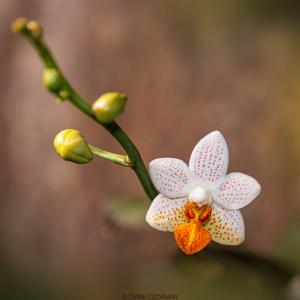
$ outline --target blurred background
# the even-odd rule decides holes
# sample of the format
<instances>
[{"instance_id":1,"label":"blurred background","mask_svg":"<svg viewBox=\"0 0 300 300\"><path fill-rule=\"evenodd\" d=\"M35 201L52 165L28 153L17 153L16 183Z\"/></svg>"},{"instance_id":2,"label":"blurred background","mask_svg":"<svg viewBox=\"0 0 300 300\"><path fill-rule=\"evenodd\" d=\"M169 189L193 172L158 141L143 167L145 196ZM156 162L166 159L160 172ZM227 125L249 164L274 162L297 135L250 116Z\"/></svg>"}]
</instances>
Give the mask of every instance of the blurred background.
<instances>
[{"instance_id":1,"label":"blurred background","mask_svg":"<svg viewBox=\"0 0 300 300\"><path fill-rule=\"evenodd\" d=\"M286 1L230 0L226 1L166 0L162 1L130 0L51 0L0 0L0 74L1 96L0 124L1 128L0 225L0 299L9 299L185 299L300 299L300 281L297 275L300 268L300 138L300 20L300 2L290 0ZM251 205L242 211L246 224L246 242L241 246L232 248L213 245L198 255L187 257L180 253L171 235L151 229L143 220L149 203L133 172L104 160L96 159L89 165L76 165L61 160L53 151L52 141L57 132L66 128L80 129L90 143L111 151L121 152L120 148L108 133L69 104L56 104L54 98L42 86L42 64L29 44L11 32L10 25L13 19L22 16L43 23L47 41L67 77L80 94L91 102L106 91L125 92L130 98L125 112L118 122L135 141L146 163L157 157L176 157L187 161L194 146L202 136L218 128L228 140L230 155L230 171L240 171L254 176L262 184L262 193Z\"/></svg>"}]
</instances>

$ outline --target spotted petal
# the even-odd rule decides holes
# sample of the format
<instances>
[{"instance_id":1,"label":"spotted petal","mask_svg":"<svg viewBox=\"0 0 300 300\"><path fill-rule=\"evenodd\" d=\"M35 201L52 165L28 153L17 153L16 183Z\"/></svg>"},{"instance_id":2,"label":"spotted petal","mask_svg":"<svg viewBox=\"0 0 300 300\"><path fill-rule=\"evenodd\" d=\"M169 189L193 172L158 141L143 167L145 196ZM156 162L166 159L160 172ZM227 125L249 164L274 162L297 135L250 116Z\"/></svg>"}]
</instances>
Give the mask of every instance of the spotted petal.
<instances>
[{"instance_id":1,"label":"spotted petal","mask_svg":"<svg viewBox=\"0 0 300 300\"><path fill-rule=\"evenodd\" d=\"M150 175L153 182L158 191L165 196L172 198L185 197L188 193L192 187L193 183L193 179L188 167L184 162L178 159L172 158L160 158L154 160L150 162Z\"/></svg>"},{"instance_id":2,"label":"spotted petal","mask_svg":"<svg viewBox=\"0 0 300 300\"><path fill-rule=\"evenodd\" d=\"M235 172L227 175L226 176L224 181L221 185L215 196L215 202L225 209L233 210L234 209L239 209L247 205L255 199L260 192L261 188L258 182L252 177L242 173Z\"/></svg>"},{"instance_id":3,"label":"spotted petal","mask_svg":"<svg viewBox=\"0 0 300 300\"><path fill-rule=\"evenodd\" d=\"M182 224L186 223L187 219L184 213L184 205L188 200L185 198L170 199L163 196L163 195L159 194L152 202L150 207L146 215L146 222L152 227L158 230L164 231L168 231L173 232L175 227Z\"/></svg>"},{"instance_id":4,"label":"spotted petal","mask_svg":"<svg viewBox=\"0 0 300 300\"><path fill-rule=\"evenodd\" d=\"M225 245L238 245L242 243L245 238L244 225L244 221L242 215L239 210L226 210L215 204L213 204L213 210L212 215L208 223L204 226L210 233L212 237L212 240L218 243Z\"/></svg>"},{"instance_id":5,"label":"spotted petal","mask_svg":"<svg viewBox=\"0 0 300 300\"><path fill-rule=\"evenodd\" d=\"M192 173L197 179L205 181L214 182L226 175L227 170L228 166L228 149L227 144L222 134L218 131L213 131L200 140L193 150L190 158L189 167Z\"/></svg>"}]
</instances>

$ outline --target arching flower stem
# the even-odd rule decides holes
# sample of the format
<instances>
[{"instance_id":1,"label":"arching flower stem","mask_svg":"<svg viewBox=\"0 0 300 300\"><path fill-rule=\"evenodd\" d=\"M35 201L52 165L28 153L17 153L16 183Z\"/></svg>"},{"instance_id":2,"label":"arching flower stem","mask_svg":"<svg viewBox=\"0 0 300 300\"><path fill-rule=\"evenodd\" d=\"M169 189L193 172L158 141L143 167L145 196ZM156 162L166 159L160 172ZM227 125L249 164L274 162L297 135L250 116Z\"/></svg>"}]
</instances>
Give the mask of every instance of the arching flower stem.
<instances>
[{"instance_id":1,"label":"arching flower stem","mask_svg":"<svg viewBox=\"0 0 300 300\"><path fill-rule=\"evenodd\" d=\"M91 105L86 101L76 92L68 81L63 75L58 64L55 60L48 47L41 36L36 36L28 28L24 27L19 31L15 30L27 39L33 46L37 52L46 68L53 68L58 70L64 85L64 88L69 94L68 100L76 107L96 122L103 126L120 144L127 154L133 170L136 174L145 192L152 201L158 194L153 184L140 154L137 148L133 142L117 123L114 121L108 124L103 124L96 119L91 108Z\"/></svg>"}]
</instances>

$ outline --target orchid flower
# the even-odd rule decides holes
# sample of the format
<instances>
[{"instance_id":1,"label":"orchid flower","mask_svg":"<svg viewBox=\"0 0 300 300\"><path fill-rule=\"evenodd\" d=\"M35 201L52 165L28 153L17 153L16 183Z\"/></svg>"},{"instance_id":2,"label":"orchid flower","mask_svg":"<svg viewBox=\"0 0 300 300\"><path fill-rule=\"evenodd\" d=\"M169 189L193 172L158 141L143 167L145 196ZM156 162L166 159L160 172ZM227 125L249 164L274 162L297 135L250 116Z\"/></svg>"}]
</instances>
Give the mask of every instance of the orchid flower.
<instances>
[{"instance_id":1,"label":"orchid flower","mask_svg":"<svg viewBox=\"0 0 300 300\"><path fill-rule=\"evenodd\" d=\"M47 89L62 101L68 100L71 104L107 130L119 143L126 153L125 155L110 152L87 143L83 135L78 130L69 129L59 132L54 141L55 150L63 159L77 163L89 163L97 156L123 166L132 168L150 199L154 199L146 215L146 221L153 227L159 230L174 232L175 239L180 248L187 254L193 254L205 248L212 241L227 245L238 245L244 241L244 221L239 209L250 203L260 193L260 186L254 178L241 173L231 173L226 175L228 164L228 151L226 141L220 132L216 131L209 134L200 141L193 150L188 167L182 160L170 158L162 158L154 160L150 163L150 176L135 144L121 127L117 124L116 119L124 110L127 98L124 94L113 92L106 93L97 99L92 106L79 95L65 77L45 42L43 28L38 22L24 18L17 18L12 25L12 30L26 38L33 45L44 65L43 82ZM156 197L157 190L161 193Z\"/></svg>"},{"instance_id":2,"label":"orchid flower","mask_svg":"<svg viewBox=\"0 0 300 300\"><path fill-rule=\"evenodd\" d=\"M193 150L188 166L181 160L173 158L159 158L150 162L150 176L156 188L160 193L153 201L146 215L146 220L149 225L158 230L174 232L174 237L180 249L187 254L193 254L205 248L212 240L223 245L239 245L244 241L245 237L244 221L240 209L249 204L260 193L261 187L255 179L242 173L234 172L226 175L228 167L228 147L223 135L218 131L213 131L200 140Z\"/></svg>"}]
</instances>

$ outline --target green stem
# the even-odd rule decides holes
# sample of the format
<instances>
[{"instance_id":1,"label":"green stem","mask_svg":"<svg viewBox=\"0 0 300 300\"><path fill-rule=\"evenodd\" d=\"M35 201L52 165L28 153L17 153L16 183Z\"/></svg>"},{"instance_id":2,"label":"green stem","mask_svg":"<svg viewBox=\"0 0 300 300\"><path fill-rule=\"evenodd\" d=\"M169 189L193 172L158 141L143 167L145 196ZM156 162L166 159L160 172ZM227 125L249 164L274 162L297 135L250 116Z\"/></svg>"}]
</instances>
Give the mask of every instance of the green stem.
<instances>
[{"instance_id":1,"label":"green stem","mask_svg":"<svg viewBox=\"0 0 300 300\"><path fill-rule=\"evenodd\" d=\"M96 122L100 124L116 139L126 152L130 161L133 165L131 167L136 174L146 193L151 200L158 194L154 186L147 170L139 152L136 146L128 136L116 122L113 122L109 124L104 124L100 122L95 118L91 108L90 104L83 99L72 87L65 77L63 75L58 65L52 55L49 49L41 38L36 38L29 30L25 30L21 32L24 37L26 37L36 50L46 68L55 68L61 73L64 84L70 93L69 101L80 110L90 117Z\"/></svg>"},{"instance_id":2,"label":"green stem","mask_svg":"<svg viewBox=\"0 0 300 300\"><path fill-rule=\"evenodd\" d=\"M117 164L129 167L132 167L133 165L128 156L126 155L122 155L109 152L99 148L92 145L88 145L94 155L111 161Z\"/></svg>"}]
</instances>

